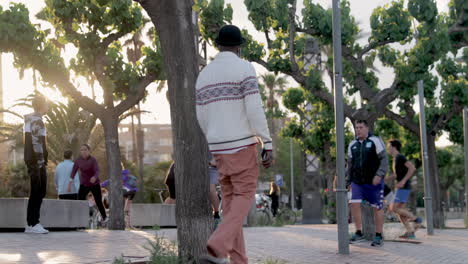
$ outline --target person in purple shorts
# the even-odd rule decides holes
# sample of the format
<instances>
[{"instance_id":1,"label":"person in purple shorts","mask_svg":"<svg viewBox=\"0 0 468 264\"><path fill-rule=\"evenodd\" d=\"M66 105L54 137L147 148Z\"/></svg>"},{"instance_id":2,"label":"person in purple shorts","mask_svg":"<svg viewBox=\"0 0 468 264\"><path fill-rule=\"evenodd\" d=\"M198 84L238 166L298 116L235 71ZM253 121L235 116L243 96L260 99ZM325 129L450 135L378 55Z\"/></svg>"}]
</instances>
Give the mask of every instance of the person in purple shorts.
<instances>
[{"instance_id":1,"label":"person in purple shorts","mask_svg":"<svg viewBox=\"0 0 468 264\"><path fill-rule=\"evenodd\" d=\"M348 151L348 164L346 173L348 183L351 187L352 195L350 200L352 213L356 228L356 232L351 238L350 243L355 243L365 240L362 232L361 209L360 205L363 201L367 201L374 209L375 231L375 236L370 246L379 247L383 245L383 229L384 217L383 206L384 184L384 177L388 169L388 159L384 144L381 138L370 134L368 125L365 120L357 120L355 126L356 138L349 144Z\"/></svg>"},{"instance_id":2,"label":"person in purple shorts","mask_svg":"<svg viewBox=\"0 0 468 264\"><path fill-rule=\"evenodd\" d=\"M399 238L414 239L415 237L415 232L420 226L422 222L421 218L415 216L405 208L407 202L411 191L411 182L410 180L416 171L414 165L409 161L400 152L402 144L397 140L392 140L388 141L388 152L393 158L393 174L389 178L389 180L397 180L396 184L395 197L389 208L393 212L397 214L401 222L405 226L406 232ZM410 223L413 222L413 225Z\"/></svg>"},{"instance_id":3,"label":"person in purple shorts","mask_svg":"<svg viewBox=\"0 0 468 264\"><path fill-rule=\"evenodd\" d=\"M125 223L127 228L132 228L132 226L130 222L130 214L133 200L137 191L138 191L137 184L137 178L134 176L130 174L129 170L125 169L123 170L122 171L122 180L123 196L125 200L124 212L125 218ZM111 181L107 180L102 183L101 182L101 187L107 187Z\"/></svg>"}]
</instances>

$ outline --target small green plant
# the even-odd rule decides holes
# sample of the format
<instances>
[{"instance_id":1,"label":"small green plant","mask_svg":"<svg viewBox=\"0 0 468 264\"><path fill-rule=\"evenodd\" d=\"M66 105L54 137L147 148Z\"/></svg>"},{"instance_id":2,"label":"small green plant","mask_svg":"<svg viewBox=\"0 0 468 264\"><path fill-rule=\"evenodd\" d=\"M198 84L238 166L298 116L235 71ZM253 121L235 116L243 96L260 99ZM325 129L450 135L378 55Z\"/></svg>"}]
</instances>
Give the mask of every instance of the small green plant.
<instances>
[{"instance_id":1,"label":"small green plant","mask_svg":"<svg viewBox=\"0 0 468 264\"><path fill-rule=\"evenodd\" d=\"M278 217L277 217L273 219L273 223L272 226L277 227L281 227L285 225L285 223L282 218Z\"/></svg>"},{"instance_id":2,"label":"small green plant","mask_svg":"<svg viewBox=\"0 0 468 264\"><path fill-rule=\"evenodd\" d=\"M180 260L178 256L177 245L162 238L156 237L155 241L149 241L149 245L144 247L150 252L150 259L148 263L155 264L179 264Z\"/></svg>"},{"instance_id":3,"label":"small green plant","mask_svg":"<svg viewBox=\"0 0 468 264\"><path fill-rule=\"evenodd\" d=\"M284 262L286 261L275 259L269 258L263 262L261 263L264 264L287 264L287 262Z\"/></svg>"},{"instance_id":4,"label":"small green plant","mask_svg":"<svg viewBox=\"0 0 468 264\"><path fill-rule=\"evenodd\" d=\"M158 225L155 225L151 228L156 231L157 231L161 229L162 228Z\"/></svg>"},{"instance_id":5,"label":"small green plant","mask_svg":"<svg viewBox=\"0 0 468 264\"><path fill-rule=\"evenodd\" d=\"M114 259L112 263L113 264L128 264L132 262L128 261L127 263L122 255L121 257L117 258Z\"/></svg>"}]
</instances>

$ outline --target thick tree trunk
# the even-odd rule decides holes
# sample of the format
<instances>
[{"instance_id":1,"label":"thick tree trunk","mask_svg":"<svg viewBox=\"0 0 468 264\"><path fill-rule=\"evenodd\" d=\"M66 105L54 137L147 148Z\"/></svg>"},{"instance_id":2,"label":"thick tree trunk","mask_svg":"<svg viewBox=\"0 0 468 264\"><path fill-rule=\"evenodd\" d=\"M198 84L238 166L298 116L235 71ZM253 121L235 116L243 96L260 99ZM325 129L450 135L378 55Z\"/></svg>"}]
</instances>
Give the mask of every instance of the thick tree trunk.
<instances>
[{"instance_id":1,"label":"thick tree trunk","mask_svg":"<svg viewBox=\"0 0 468 264\"><path fill-rule=\"evenodd\" d=\"M436 140L435 136L427 135L429 165L429 169L431 176L429 181L432 193L433 218L434 220L434 228L444 228L445 226L444 214L442 206L440 183L438 172L438 167L437 162L435 140Z\"/></svg>"},{"instance_id":2,"label":"thick tree trunk","mask_svg":"<svg viewBox=\"0 0 468 264\"><path fill-rule=\"evenodd\" d=\"M162 51L164 56L165 68L168 79L169 95L175 152L176 192L177 197L176 218L178 230L179 254L184 259L184 263L188 263L206 253L206 243L212 229L212 221L210 204L208 196L209 192L209 184L207 170L207 151L206 140L200 128L196 117L195 102L195 84L198 71L198 57L195 44L195 32L192 20L192 8L193 2L189 0L182 1L164 0L153 1L145 0L138 1L148 13L160 36Z\"/></svg>"},{"instance_id":3,"label":"thick tree trunk","mask_svg":"<svg viewBox=\"0 0 468 264\"><path fill-rule=\"evenodd\" d=\"M109 194L110 206L110 213L109 217L108 228L112 230L123 230L125 227L123 207L124 207L122 190L121 169L121 160L118 136L118 127L119 121L118 116L114 115L110 112L112 110L106 110L107 112L101 120L103 126L105 138L106 155L108 166L108 170L110 182Z\"/></svg>"}]
</instances>

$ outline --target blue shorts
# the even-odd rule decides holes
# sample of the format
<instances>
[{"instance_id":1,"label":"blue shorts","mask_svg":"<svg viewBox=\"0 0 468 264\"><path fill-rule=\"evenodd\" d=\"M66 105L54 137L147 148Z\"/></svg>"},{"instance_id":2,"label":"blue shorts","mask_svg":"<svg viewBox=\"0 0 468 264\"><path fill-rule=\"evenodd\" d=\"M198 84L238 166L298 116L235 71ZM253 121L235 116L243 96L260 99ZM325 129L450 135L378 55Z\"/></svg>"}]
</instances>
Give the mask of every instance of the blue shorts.
<instances>
[{"instance_id":1,"label":"blue shorts","mask_svg":"<svg viewBox=\"0 0 468 264\"><path fill-rule=\"evenodd\" d=\"M393 203L407 203L411 190L409 189L397 189L396 192Z\"/></svg>"},{"instance_id":2,"label":"blue shorts","mask_svg":"<svg viewBox=\"0 0 468 264\"><path fill-rule=\"evenodd\" d=\"M362 203L362 201L366 201L373 207L379 209L379 210L383 208L384 188L383 180L382 183L378 185L366 184L358 184L352 183L351 186L352 195L351 198L350 203Z\"/></svg>"},{"instance_id":3,"label":"blue shorts","mask_svg":"<svg viewBox=\"0 0 468 264\"><path fill-rule=\"evenodd\" d=\"M219 174L217 168L211 167L209 167L208 170L209 175L210 179L210 184L218 184L218 180Z\"/></svg>"}]
</instances>

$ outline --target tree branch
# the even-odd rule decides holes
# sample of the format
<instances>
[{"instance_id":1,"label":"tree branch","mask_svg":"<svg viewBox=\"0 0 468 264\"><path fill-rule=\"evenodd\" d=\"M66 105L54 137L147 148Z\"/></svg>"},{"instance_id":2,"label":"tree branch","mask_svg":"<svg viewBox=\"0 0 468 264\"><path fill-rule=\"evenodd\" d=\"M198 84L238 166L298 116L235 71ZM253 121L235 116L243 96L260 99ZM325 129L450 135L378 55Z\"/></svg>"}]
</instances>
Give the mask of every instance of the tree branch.
<instances>
[{"instance_id":1,"label":"tree branch","mask_svg":"<svg viewBox=\"0 0 468 264\"><path fill-rule=\"evenodd\" d=\"M431 125L431 129L432 128L430 132L434 132L436 133L440 130L444 128L447 122L454 116L458 114L462 111L464 106L460 104L460 101L458 97L454 98L453 103L449 110L448 110L446 114L442 114L435 122Z\"/></svg>"},{"instance_id":2,"label":"tree branch","mask_svg":"<svg viewBox=\"0 0 468 264\"><path fill-rule=\"evenodd\" d=\"M101 44L103 48L107 48L110 44L119 39L127 34L128 33L119 32L117 33L113 33L108 36L102 40Z\"/></svg>"},{"instance_id":3,"label":"tree branch","mask_svg":"<svg viewBox=\"0 0 468 264\"><path fill-rule=\"evenodd\" d=\"M138 102L144 98L146 89L147 86L156 80L156 76L149 74L140 80L140 81L136 86L134 90L136 91L135 93L128 95L126 99L119 103L115 108L117 114L120 115L122 114L138 103Z\"/></svg>"},{"instance_id":4,"label":"tree branch","mask_svg":"<svg viewBox=\"0 0 468 264\"><path fill-rule=\"evenodd\" d=\"M296 27L295 19L296 9L296 0L293 0L291 6L289 10L289 51L291 66L292 71L297 71L298 67L295 57L295 47L294 43L296 32L295 33Z\"/></svg>"},{"instance_id":5,"label":"tree branch","mask_svg":"<svg viewBox=\"0 0 468 264\"><path fill-rule=\"evenodd\" d=\"M414 133L415 135L420 136L419 125L414 122L413 121L411 117L407 115L404 117L401 116L386 108L384 112L385 116L396 122L400 125L404 127Z\"/></svg>"},{"instance_id":6,"label":"tree branch","mask_svg":"<svg viewBox=\"0 0 468 264\"><path fill-rule=\"evenodd\" d=\"M384 40L386 41L374 42L370 43L358 54L358 58L362 58L362 56L366 54L368 52L378 47L383 46L387 44L395 42L396 41L390 40Z\"/></svg>"},{"instance_id":7,"label":"tree branch","mask_svg":"<svg viewBox=\"0 0 468 264\"><path fill-rule=\"evenodd\" d=\"M313 36L317 36L318 35L317 32L312 29L308 28L306 29L298 27L295 27L295 31L298 32L305 33Z\"/></svg>"},{"instance_id":8,"label":"tree branch","mask_svg":"<svg viewBox=\"0 0 468 264\"><path fill-rule=\"evenodd\" d=\"M271 39L270 39L268 30L266 30L264 31L267 42L267 48L270 49L271 49Z\"/></svg>"},{"instance_id":9,"label":"tree branch","mask_svg":"<svg viewBox=\"0 0 468 264\"><path fill-rule=\"evenodd\" d=\"M453 26L449 28L449 34L453 33L462 32L468 31L468 27L459 26L457 25L453 25Z\"/></svg>"}]
</instances>

